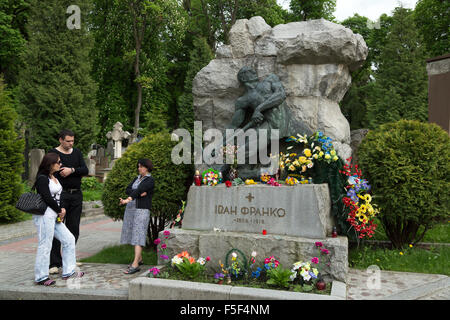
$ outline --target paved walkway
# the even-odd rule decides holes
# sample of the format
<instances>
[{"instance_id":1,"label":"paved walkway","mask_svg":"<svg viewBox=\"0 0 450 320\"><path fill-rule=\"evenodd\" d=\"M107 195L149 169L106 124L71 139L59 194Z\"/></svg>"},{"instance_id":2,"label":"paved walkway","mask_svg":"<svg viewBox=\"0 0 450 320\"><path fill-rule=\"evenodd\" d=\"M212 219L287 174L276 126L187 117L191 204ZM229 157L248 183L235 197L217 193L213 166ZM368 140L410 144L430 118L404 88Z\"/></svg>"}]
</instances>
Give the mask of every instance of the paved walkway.
<instances>
[{"instance_id":1,"label":"paved walkway","mask_svg":"<svg viewBox=\"0 0 450 320\"><path fill-rule=\"evenodd\" d=\"M0 226L0 299L128 299L128 289L129 281L140 276L144 276L150 266L143 266L140 273L129 276L122 274L127 265L99 264L86 263L79 268L87 274L79 280L62 281L57 274L50 277L57 280L56 286L47 288L34 285L34 265L37 242L36 233L32 221L26 221L15 225ZM375 271L369 273L365 270L350 269L347 287L347 300L374 300L387 299L412 300L416 299L427 300L450 300L450 281L448 276L384 271ZM113 220L103 215L85 217L82 220L79 240L77 244L77 258L81 259L95 254L105 247L119 244L122 222Z\"/></svg>"}]
</instances>

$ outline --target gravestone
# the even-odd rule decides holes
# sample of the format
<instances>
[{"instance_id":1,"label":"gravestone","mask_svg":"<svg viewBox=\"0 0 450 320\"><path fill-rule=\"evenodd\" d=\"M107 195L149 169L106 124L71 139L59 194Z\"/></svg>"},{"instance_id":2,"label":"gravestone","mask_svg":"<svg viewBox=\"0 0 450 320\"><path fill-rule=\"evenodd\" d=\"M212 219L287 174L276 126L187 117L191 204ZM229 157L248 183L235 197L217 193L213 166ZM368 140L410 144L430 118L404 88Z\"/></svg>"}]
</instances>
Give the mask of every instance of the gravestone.
<instances>
[{"instance_id":1,"label":"gravestone","mask_svg":"<svg viewBox=\"0 0 450 320\"><path fill-rule=\"evenodd\" d=\"M37 172L38 172L39 166L46 152L42 149L31 149L29 153L29 179L28 179L31 184L34 184Z\"/></svg>"},{"instance_id":2,"label":"gravestone","mask_svg":"<svg viewBox=\"0 0 450 320\"><path fill-rule=\"evenodd\" d=\"M218 228L229 231L261 233L263 229L272 234L322 239L331 234L334 224L330 214L330 198L327 184L319 184L273 187L269 185L256 185L227 188L223 183L215 187L198 187L192 186L189 191L183 224L183 229L206 230L211 230Z\"/></svg>"}]
</instances>

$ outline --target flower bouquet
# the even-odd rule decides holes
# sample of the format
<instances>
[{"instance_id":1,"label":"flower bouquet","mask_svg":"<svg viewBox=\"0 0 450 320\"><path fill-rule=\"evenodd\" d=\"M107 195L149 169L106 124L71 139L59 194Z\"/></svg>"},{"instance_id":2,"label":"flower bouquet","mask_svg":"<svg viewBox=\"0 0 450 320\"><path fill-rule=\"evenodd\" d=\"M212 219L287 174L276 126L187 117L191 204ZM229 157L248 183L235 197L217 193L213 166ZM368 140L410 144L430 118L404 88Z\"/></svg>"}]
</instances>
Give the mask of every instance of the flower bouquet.
<instances>
[{"instance_id":1,"label":"flower bouquet","mask_svg":"<svg viewBox=\"0 0 450 320\"><path fill-rule=\"evenodd\" d=\"M362 174L357 165L354 166L350 164L351 158L348 158L343 170L340 172L348 177L347 193L343 200L344 205L348 212L347 220L357 233L359 238L372 237L377 226L374 222L374 219L378 212L376 205L372 204L372 197L369 192L371 188L367 180L362 178Z\"/></svg>"},{"instance_id":2,"label":"flower bouquet","mask_svg":"<svg viewBox=\"0 0 450 320\"><path fill-rule=\"evenodd\" d=\"M211 168L206 170L202 172L202 178L203 184L211 186L214 186L218 184L219 182L219 172Z\"/></svg>"},{"instance_id":3,"label":"flower bouquet","mask_svg":"<svg viewBox=\"0 0 450 320\"><path fill-rule=\"evenodd\" d=\"M184 276L191 279L195 279L196 278L205 272L206 263L210 261L210 257L202 258L204 257L199 257L197 260L193 257L186 251L183 251L172 258L171 262L172 266L176 268Z\"/></svg>"}]
</instances>

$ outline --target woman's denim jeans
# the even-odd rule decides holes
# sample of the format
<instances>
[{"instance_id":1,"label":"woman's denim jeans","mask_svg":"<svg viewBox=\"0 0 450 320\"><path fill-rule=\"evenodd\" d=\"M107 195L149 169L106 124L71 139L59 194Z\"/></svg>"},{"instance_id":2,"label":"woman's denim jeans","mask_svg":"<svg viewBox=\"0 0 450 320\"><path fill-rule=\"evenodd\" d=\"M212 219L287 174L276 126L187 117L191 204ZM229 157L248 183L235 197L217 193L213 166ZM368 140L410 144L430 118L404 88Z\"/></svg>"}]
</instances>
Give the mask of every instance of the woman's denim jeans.
<instances>
[{"instance_id":1,"label":"woman's denim jeans","mask_svg":"<svg viewBox=\"0 0 450 320\"><path fill-rule=\"evenodd\" d=\"M38 245L35 266L35 281L39 282L48 278L49 276L50 252L52 247L53 237L56 237L61 242L62 246L63 271L62 276L65 277L72 275L75 271L76 264L75 243L75 238L63 223L56 223L56 216L46 214L44 215L33 215L33 221L37 228L38 236Z\"/></svg>"}]
</instances>

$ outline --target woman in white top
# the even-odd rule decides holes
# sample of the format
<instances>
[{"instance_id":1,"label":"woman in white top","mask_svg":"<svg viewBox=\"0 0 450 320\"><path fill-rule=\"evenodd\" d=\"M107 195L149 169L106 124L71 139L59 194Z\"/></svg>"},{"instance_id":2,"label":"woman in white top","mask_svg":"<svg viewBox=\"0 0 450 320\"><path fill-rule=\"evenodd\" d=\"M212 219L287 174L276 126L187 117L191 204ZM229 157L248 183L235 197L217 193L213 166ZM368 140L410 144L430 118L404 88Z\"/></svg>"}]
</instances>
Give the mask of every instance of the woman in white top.
<instances>
[{"instance_id":1,"label":"woman in white top","mask_svg":"<svg viewBox=\"0 0 450 320\"><path fill-rule=\"evenodd\" d=\"M33 215L33 220L38 230L38 244L35 268L35 280L36 284L48 286L55 284L54 280L49 279L49 273L50 253L52 246L53 237L55 237L61 242L62 246L63 269L62 276L63 280L78 277L82 277L84 273L75 271L76 265L75 242L75 238L62 222L66 213L65 209L61 207L60 198L62 187L58 180L54 177L54 173L60 170L61 162L58 155L54 153L48 153L43 158L38 171L35 185L36 189L48 206L44 215Z\"/></svg>"}]
</instances>

